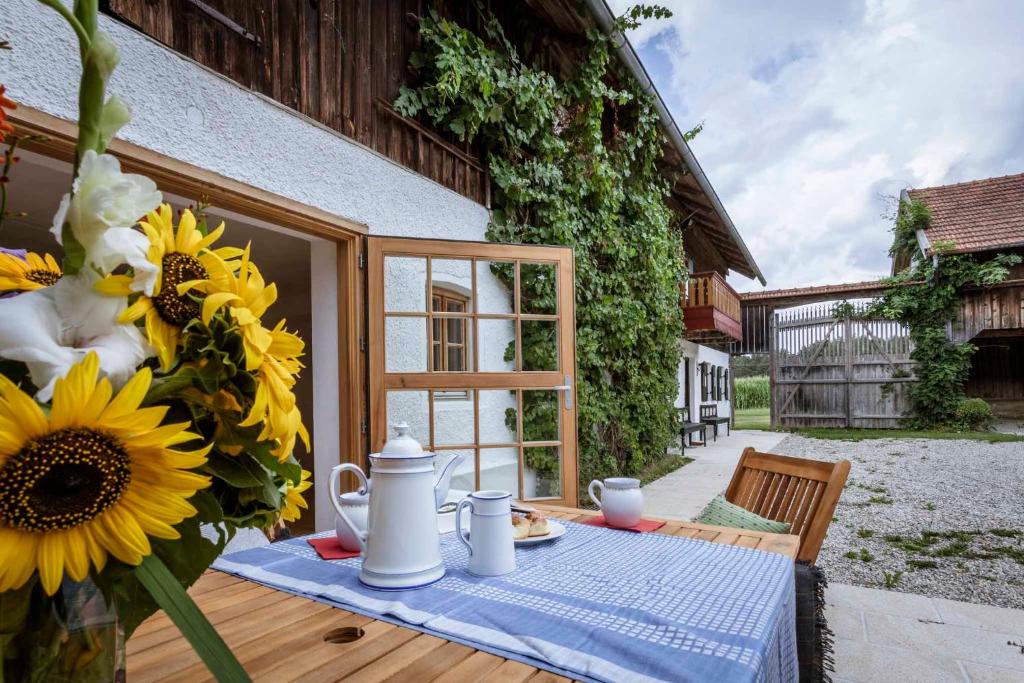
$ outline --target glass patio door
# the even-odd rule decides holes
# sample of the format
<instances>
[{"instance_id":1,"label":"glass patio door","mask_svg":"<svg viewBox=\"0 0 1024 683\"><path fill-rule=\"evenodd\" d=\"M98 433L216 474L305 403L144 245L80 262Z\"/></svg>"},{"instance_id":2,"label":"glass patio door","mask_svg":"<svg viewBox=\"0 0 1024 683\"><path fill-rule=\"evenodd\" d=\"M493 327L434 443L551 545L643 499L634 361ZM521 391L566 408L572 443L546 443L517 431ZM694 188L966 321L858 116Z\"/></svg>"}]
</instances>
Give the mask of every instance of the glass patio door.
<instances>
[{"instance_id":1,"label":"glass patio door","mask_svg":"<svg viewBox=\"0 0 1024 683\"><path fill-rule=\"evenodd\" d=\"M368 239L368 341L370 388L370 446L375 452L387 441L389 425L407 421L413 436L431 450L443 454L461 453L468 456L453 477L453 496L479 489L507 489L518 499L577 505L577 467L575 401L575 333L572 249L558 247L373 237Z\"/></svg>"}]
</instances>

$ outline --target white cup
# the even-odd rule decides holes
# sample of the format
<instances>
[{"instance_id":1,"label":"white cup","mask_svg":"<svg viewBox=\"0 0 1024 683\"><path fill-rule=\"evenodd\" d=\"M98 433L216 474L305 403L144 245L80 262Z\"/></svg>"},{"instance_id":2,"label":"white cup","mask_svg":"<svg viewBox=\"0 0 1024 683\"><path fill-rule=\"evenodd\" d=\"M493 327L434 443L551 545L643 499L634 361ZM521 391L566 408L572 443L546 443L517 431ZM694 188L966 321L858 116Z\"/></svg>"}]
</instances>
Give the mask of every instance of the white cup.
<instances>
[{"instance_id":1,"label":"white cup","mask_svg":"<svg viewBox=\"0 0 1024 683\"><path fill-rule=\"evenodd\" d=\"M474 492L460 502L455 513L456 534L459 539L469 550L468 572L480 576L498 576L510 573L516 568L513 528L511 520L511 494L504 491L491 490ZM462 510L468 507L471 511L470 525L471 535L463 533L462 522Z\"/></svg>"},{"instance_id":2,"label":"white cup","mask_svg":"<svg viewBox=\"0 0 1024 683\"><path fill-rule=\"evenodd\" d=\"M640 489L640 480L633 478L608 478L603 481L595 480L590 483L588 490L591 500L601 509L606 521L610 526L622 528L634 527L641 520L643 507L643 495ZM601 489L600 500L596 495L596 487Z\"/></svg>"}]
</instances>

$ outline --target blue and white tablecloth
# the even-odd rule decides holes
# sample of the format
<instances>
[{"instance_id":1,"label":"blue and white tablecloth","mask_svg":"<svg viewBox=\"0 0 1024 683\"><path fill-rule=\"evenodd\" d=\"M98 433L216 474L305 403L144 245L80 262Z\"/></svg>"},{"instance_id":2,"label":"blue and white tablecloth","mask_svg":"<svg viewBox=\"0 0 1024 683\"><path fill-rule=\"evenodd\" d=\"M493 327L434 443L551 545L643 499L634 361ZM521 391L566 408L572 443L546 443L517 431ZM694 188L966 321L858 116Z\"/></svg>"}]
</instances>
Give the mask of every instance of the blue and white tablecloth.
<instances>
[{"instance_id":1,"label":"blue and white tablecloth","mask_svg":"<svg viewBox=\"0 0 1024 683\"><path fill-rule=\"evenodd\" d=\"M357 581L361 559L322 561L303 537L222 556L213 567L282 590L397 623L483 650L576 678L609 681L796 681L798 677L795 630L794 561L783 555L652 533L639 534L565 522L568 531L560 540L517 550L517 571L499 578L479 578L465 572L467 552L452 533L442 535L441 548L448 571L444 579L419 591L375 592Z\"/></svg>"}]
</instances>

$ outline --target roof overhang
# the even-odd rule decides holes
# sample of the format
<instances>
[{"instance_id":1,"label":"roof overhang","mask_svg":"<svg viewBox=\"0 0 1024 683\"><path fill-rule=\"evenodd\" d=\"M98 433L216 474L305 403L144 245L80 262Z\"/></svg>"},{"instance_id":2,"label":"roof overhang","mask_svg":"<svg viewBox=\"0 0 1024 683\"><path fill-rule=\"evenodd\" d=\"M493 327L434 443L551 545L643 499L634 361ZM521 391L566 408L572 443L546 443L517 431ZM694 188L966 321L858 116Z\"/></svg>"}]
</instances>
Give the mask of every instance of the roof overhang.
<instances>
[{"instance_id":1,"label":"roof overhang","mask_svg":"<svg viewBox=\"0 0 1024 683\"><path fill-rule=\"evenodd\" d=\"M626 37L620 33L615 36L619 45L618 56L648 94L652 96L664 129L673 148L679 155L696 184L696 189L706 202L696 202L691 218L701 213L702 204L709 209L710 216L704 214L702 225L709 238L722 253L729 268L766 285L766 280L715 191L692 152L683 135L638 56ZM585 0L602 31L609 33L613 30L615 15L604 0ZM680 192L685 198L686 192L680 187Z\"/></svg>"}]
</instances>

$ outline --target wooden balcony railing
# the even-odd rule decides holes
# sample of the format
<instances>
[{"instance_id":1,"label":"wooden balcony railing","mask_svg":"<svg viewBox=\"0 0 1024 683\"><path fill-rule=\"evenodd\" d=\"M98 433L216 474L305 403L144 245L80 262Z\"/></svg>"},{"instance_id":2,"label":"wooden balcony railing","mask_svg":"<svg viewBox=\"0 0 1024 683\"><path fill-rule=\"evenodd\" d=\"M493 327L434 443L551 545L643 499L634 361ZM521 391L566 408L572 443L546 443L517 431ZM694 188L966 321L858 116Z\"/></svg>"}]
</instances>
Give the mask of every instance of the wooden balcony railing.
<instances>
[{"instance_id":1,"label":"wooden balcony railing","mask_svg":"<svg viewBox=\"0 0 1024 683\"><path fill-rule=\"evenodd\" d=\"M718 272L703 272L691 274L687 283L681 286L681 304L683 308L687 339L704 343L727 343L741 338L740 314L740 300L738 295Z\"/></svg>"}]
</instances>

